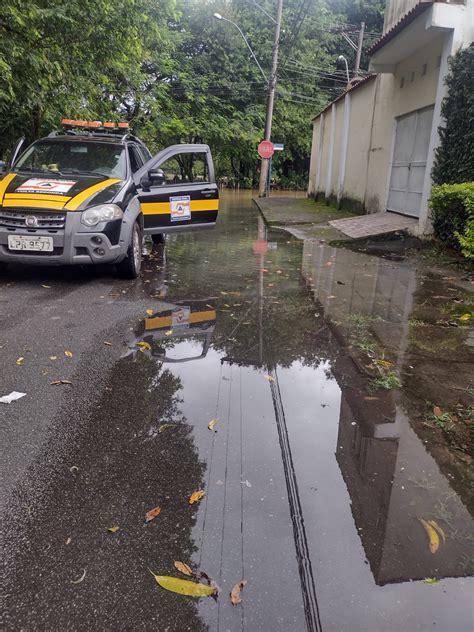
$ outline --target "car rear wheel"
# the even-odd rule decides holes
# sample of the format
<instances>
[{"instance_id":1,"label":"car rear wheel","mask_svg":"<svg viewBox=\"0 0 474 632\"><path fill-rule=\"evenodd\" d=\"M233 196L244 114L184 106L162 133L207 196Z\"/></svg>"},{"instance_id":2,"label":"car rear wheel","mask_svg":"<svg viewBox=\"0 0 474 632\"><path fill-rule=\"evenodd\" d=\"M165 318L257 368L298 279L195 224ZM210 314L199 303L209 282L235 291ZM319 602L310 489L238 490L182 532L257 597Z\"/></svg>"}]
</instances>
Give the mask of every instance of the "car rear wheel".
<instances>
[{"instance_id":1,"label":"car rear wheel","mask_svg":"<svg viewBox=\"0 0 474 632\"><path fill-rule=\"evenodd\" d=\"M138 220L134 225L132 230L130 242L127 252L126 258L121 263L117 264L117 271L122 278L134 279L138 277L140 273L142 261L142 235Z\"/></svg>"}]
</instances>

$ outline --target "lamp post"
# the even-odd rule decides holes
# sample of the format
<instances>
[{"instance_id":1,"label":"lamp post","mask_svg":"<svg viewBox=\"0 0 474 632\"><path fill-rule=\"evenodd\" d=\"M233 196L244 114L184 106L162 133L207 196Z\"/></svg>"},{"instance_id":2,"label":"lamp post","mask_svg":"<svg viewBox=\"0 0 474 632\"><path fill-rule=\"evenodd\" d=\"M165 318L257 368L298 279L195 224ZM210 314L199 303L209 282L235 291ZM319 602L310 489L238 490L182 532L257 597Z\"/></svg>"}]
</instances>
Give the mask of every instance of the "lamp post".
<instances>
[{"instance_id":1,"label":"lamp post","mask_svg":"<svg viewBox=\"0 0 474 632\"><path fill-rule=\"evenodd\" d=\"M343 55L339 55L337 59L339 61L344 61L346 69L347 83L348 85L350 81L350 77L347 59Z\"/></svg>"},{"instance_id":2,"label":"lamp post","mask_svg":"<svg viewBox=\"0 0 474 632\"><path fill-rule=\"evenodd\" d=\"M268 80L243 32L237 24L218 13L214 13L214 17L219 20L223 20L233 25L239 31L267 84L268 90L264 140L271 140L271 134L275 91L277 80L278 54L281 25L283 0L278 0L276 17L273 21L275 22L274 41L272 51L272 65L269 79ZM267 182L269 166L269 158L261 158L261 166L259 188L259 197L265 197L267 194Z\"/></svg>"}]
</instances>

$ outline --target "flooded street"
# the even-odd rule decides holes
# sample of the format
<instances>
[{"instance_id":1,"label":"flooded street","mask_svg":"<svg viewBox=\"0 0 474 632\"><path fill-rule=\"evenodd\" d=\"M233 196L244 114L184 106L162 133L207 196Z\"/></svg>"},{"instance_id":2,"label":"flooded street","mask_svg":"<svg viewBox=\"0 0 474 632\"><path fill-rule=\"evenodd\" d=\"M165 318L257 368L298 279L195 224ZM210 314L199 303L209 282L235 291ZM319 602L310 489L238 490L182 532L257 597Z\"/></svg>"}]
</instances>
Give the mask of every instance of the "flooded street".
<instances>
[{"instance_id":1,"label":"flooded street","mask_svg":"<svg viewBox=\"0 0 474 632\"><path fill-rule=\"evenodd\" d=\"M28 396L2 408L3 488L7 612L4 630L89 630L228 631L467 632L471 630L474 551L472 487L467 430L454 422L469 415L474 389L473 328L461 317L472 303L467 282L458 277L444 277L409 263L333 247L319 238L300 240L283 230L267 229L248 193L224 192L216 230L169 237L165 248L147 246L144 272L138 281L117 281L109 269L29 269L13 265L0 280L1 396L17 389ZM196 599L163 591L150 573L185 578L173 566L179 560L212 578L222 588L217 598ZM230 604L229 591L242 579L247 581L240 606ZM401 388L387 389L379 384L392 376L401 380ZM200 489L206 492L200 501L190 505L189 496ZM145 514L156 506L162 511L146 524Z\"/></svg>"}]
</instances>

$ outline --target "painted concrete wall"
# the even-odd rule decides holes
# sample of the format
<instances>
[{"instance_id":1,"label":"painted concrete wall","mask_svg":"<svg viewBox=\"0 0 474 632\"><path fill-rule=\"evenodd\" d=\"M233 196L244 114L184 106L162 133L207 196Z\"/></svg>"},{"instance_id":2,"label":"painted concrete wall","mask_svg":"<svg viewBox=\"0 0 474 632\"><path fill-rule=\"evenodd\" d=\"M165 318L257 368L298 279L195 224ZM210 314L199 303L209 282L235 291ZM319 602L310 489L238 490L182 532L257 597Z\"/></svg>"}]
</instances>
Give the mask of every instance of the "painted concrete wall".
<instances>
[{"instance_id":1,"label":"painted concrete wall","mask_svg":"<svg viewBox=\"0 0 474 632\"><path fill-rule=\"evenodd\" d=\"M341 151L342 135L344 111L344 100L342 100L336 105L335 126L333 164L331 174L330 197L337 198L339 172L341 167L340 156Z\"/></svg>"}]
</instances>

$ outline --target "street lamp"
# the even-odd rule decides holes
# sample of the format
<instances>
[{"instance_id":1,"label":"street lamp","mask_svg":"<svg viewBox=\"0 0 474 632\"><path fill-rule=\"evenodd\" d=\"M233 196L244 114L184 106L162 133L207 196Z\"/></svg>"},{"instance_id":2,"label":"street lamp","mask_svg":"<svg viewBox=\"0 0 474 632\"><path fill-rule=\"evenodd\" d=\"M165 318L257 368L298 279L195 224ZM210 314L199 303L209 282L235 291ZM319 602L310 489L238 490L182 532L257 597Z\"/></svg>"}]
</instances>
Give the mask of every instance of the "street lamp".
<instances>
[{"instance_id":1,"label":"street lamp","mask_svg":"<svg viewBox=\"0 0 474 632\"><path fill-rule=\"evenodd\" d=\"M213 13L213 17L219 20L225 21L233 25L239 32L247 46L262 75L266 83L268 83L268 80L249 43L244 34L238 25L234 22L224 17L218 13Z\"/></svg>"},{"instance_id":2,"label":"street lamp","mask_svg":"<svg viewBox=\"0 0 474 632\"><path fill-rule=\"evenodd\" d=\"M337 59L337 61L344 61L346 69L347 81L348 85L350 82L350 78L348 64L346 57L342 56L344 55L339 55Z\"/></svg>"}]
</instances>

